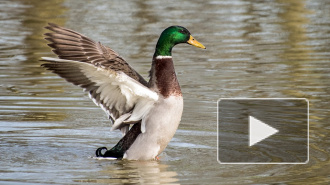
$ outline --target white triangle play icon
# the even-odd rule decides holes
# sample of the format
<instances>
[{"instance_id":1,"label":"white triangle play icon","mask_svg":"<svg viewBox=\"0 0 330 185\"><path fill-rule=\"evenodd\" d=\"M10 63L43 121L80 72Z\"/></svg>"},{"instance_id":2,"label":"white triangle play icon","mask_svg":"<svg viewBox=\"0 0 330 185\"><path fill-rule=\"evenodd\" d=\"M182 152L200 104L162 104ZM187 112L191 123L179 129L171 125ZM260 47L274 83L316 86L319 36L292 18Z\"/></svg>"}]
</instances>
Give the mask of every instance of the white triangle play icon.
<instances>
[{"instance_id":1,"label":"white triangle play icon","mask_svg":"<svg viewBox=\"0 0 330 185\"><path fill-rule=\"evenodd\" d=\"M272 127L257 119L252 116L249 116L249 146L252 146L261 141L265 139L278 132L278 130Z\"/></svg>"}]
</instances>

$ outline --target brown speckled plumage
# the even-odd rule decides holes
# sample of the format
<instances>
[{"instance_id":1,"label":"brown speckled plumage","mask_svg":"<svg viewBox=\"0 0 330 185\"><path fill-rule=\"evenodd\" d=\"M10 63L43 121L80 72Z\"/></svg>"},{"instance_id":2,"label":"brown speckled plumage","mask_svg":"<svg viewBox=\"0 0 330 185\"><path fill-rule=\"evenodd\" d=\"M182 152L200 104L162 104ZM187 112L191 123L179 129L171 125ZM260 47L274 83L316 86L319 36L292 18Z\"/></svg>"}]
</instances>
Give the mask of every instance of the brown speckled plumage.
<instances>
[{"instance_id":1,"label":"brown speckled plumage","mask_svg":"<svg viewBox=\"0 0 330 185\"><path fill-rule=\"evenodd\" d=\"M143 77L138 74L134 69L130 67L128 63L117 53L109 47L103 46L100 42L96 42L81 34L72 30L62 27L52 23L48 23L50 24L44 28L54 32L45 34L46 38L45 39L51 42L49 46L55 49L51 50L62 59L72 60L89 63L106 68L109 68L115 71L121 71L123 72L132 78L138 81L142 84L146 86L147 84Z\"/></svg>"}]
</instances>

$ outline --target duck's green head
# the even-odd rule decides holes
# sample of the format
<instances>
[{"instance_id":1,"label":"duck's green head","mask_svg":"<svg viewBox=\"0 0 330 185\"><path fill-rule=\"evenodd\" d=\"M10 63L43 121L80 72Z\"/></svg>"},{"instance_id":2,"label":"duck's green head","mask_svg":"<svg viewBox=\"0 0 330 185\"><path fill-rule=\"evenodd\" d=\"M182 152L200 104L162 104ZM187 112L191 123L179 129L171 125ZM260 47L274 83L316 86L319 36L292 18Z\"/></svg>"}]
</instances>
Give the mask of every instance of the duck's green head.
<instances>
[{"instance_id":1,"label":"duck's green head","mask_svg":"<svg viewBox=\"0 0 330 185\"><path fill-rule=\"evenodd\" d=\"M177 44L183 43L187 43L194 46L201 48L206 49L205 46L200 43L192 37L189 31L185 28L181 26L173 26L166 28L162 33L157 43L155 52L154 57L161 56L171 56L171 52L173 47Z\"/></svg>"}]
</instances>

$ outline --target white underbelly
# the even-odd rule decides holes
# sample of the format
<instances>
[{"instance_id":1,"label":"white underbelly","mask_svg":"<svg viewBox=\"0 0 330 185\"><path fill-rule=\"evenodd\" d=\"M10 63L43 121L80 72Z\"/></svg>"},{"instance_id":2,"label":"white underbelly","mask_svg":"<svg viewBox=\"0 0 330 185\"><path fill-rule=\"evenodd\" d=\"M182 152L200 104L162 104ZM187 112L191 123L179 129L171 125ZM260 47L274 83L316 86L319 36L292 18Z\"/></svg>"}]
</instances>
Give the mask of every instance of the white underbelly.
<instances>
[{"instance_id":1,"label":"white underbelly","mask_svg":"<svg viewBox=\"0 0 330 185\"><path fill-rule=\"evenodd\" d=\"M140 134L135 141L128 150L124 153L124 158L131 160L149 160L153 159L163 151L174 135L177 129L181 119L183 108L183 100L181 96L169 96L168 98L160 100L161 101L157 102L147 115L142 120L145 124L145 132Z\"/></svg>"}]
</instances>

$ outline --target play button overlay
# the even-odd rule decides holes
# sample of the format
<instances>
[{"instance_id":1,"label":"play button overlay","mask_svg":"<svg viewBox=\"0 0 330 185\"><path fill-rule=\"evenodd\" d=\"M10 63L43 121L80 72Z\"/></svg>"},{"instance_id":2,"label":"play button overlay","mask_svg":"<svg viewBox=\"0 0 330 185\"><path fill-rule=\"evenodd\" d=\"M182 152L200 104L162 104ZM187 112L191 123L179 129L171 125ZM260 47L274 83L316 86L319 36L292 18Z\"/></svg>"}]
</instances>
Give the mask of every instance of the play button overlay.
<instances>
[{"instance_id":1,"label":"play button overlay","mask_svg":"<svg viewBox=\"0 0 330 185\"><path fill-rule=\"evenodd\" d=\"M268 125L257 119L252 116L249 116L249 146L252 146L261 141L265 139L278 132L278 130Z\"/></svg>"},{"instance_id":2,"label":"play button overlay","mask_svg":"<svg viewBox=\"0 0 330 185\"><path fill-rule=\"evenodd\" d=\"M303 98L273 98L269 99L265 98L223 98L218 100L218 149L217 154L219 163L224 164L303 164L307 163L309 158L308 133L309 129L308 120L308 100Z\"/></svg>"}]
</instances>

